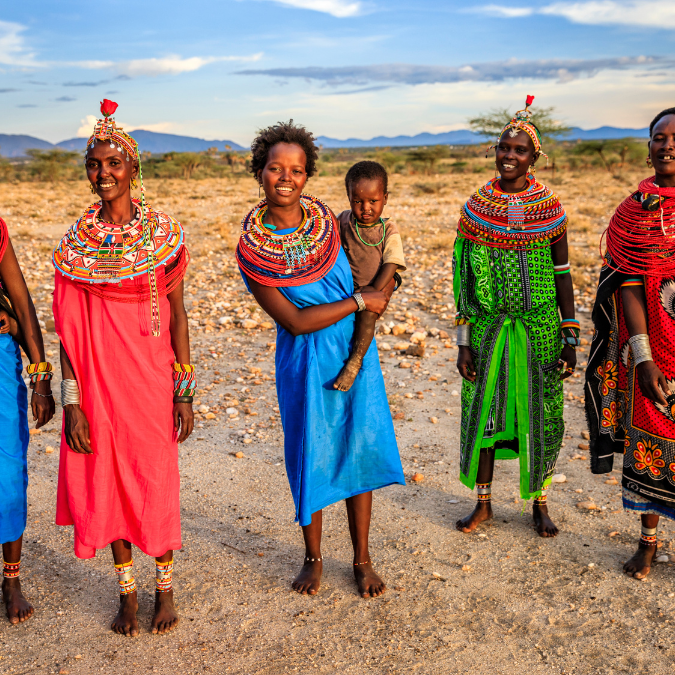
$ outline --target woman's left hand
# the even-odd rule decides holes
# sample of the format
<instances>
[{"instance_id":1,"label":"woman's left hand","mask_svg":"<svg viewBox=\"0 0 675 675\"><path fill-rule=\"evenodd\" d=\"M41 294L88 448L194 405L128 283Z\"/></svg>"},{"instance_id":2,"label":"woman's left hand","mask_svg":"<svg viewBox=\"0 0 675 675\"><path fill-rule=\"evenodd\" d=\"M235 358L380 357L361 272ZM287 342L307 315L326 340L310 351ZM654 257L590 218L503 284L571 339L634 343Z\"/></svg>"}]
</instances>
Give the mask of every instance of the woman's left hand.
<instances>
[{"instance_id":1,"label":"woman's left hand","mask_svg":"<svg viewBox=\"0 0 675 675\"><path fill-rule=\"evenodd\" d=\"M560 376L561 381L570 377L576 368L577 360L576 352L570 345L565 345L561 352L559 360L562 372Z\"/></svg>"},{"instance_id":2,"label":"woman's left hand","mask_svg":"<svg viewBox=\"0 0 675 675\"><path fill-rule=\"evenodd\" d=\"M194 415L192 405L189 403L179 402L173 404L174 428L175 432L180 432L178 439L179 444L185 441L191 434L194 428Z\"/></svg>"},{"instance_id":3,"label":"woman's left hand","mask_svg":"<svg viewBox=\"0 0 675 675\"><path fill-rule=\"evenodd\" d=\"M33 415L33 419L37 422L36 429L38 429L46 424L51 420L55 413L55 402L51 392L51 380L41 380L34 385L31 401L31 410Z\"/></svg>"}]
</instances>

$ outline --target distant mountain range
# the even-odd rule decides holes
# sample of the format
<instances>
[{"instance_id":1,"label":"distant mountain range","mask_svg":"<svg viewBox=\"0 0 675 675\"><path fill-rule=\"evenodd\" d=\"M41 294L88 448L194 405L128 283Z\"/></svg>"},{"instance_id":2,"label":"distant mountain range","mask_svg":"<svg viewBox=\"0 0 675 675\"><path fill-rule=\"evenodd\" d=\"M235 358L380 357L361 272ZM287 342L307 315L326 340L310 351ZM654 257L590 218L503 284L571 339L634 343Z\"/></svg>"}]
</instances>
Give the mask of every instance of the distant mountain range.
<instances>
[{"instance_id":1,"label":"distant mountain range","mask_svg":"<svg viewBox=\"0 0 675 675\"><path fill-rule=\"evenodd\" d=\"M219 141L211 141L193 137L159 133L143 130L137 130L129 133L138 141L141 151L156 154L171 152L199 152L214 147L221 151L226 150L228 145L230 150L245 150L242 146L232 141L225 140ZM38 149L45 150L59 148L72 151L84 151L87 142L87 138L74 138L55 144L27 135L16 135L0 134L0 155L7 157L18 157L25 156L27 149Z\"/></svg>"},{"instance_id":2,"label":"distant mountain range","mask_svg":"<svg viewBox=\"0 0 675 675\"><path fill-rule=\"evenodd\" d=\"M325 148L392 147L426 146L433 145L467 145L485 142L485 138L479 134L468 130L457 130L437 134L423 133L412 136L400 136L392 137L380 136L366 140L353 138L343 140L322 136L317 137L317 142ZM232 141L211 141L193 137L159 133L143 130L137 130L129 133L137 140L142 151L157 154L172 152L199 152L215 147L220 151L228 150L244 150L245 148ZM24 157L28 149L38 149L45 150L57 148L74 151L84 151L86 138L74 138L55 144L27 135L16 135L0 134L0 155L7 157ZM586 130L576 127L572 128L570 133L564 136L564 140L591 140L629 138L648 138L648 128L632 129L604 126L596 129Z\"/></svg>"},{"instance_id":3,"label":"distant mountain range","mask_svg":"<svg viewBox=\"0 0 675 675\"><path fill-rule=\"evenodd\" d=\"M367 140L352 138L341 140L323 136L317 137L317 142L325 148L391 147L423 146L436 145L463 145L484 143L487 139L480 134L467 130L457 130L437 134L423 133L412 136L400 136L392 137L380 136ZM569 133L561 137L561 140L603 140L623 138L649 138L649 128L639 129L618 128L609 126L604 126L596 129L586 130L574 126Z\"/></svg>"}]
</instances>

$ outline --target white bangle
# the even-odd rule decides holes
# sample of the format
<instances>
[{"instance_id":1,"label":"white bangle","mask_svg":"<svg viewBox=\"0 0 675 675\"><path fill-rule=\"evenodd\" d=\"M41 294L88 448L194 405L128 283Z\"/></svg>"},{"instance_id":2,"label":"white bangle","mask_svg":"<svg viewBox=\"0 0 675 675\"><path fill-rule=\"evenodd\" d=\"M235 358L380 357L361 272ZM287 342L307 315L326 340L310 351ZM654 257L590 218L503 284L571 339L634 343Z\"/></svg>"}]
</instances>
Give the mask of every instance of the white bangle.
<instances>
[{"instance_id":1,"label":"white bangle","mask_svg":"<svg viewBox=\"0 0 675 675\"><path fill-rule=\"evenodd\" d=\"M647 334L640 334L633 336L629 339L628 344L630 345L633 356L634 363L636 366L647 361L653 361L653 359L649 342L649 338Z\"/></svg>"},{"instance_id":2,"label":"white bangle","mask_svg":"<svg viewBox=\"0 0 675 675\"><path fill-rule=\"evenodd\" d=\"M367 309L364 301L360 293L357 292L352 295L352 297L356 302L358 306L357 312L361 312Z\"/></svg>"},{"instance_id":3,"label":"white bangle","mask_svg":"<svg viewBox=\"0 0 675 675\"><path fill-rule=\"evenodd\" d=\"M80 405L80 393L77 381L73 379L63 379L61 382L61 405L64 407L69 404Z\"/></svg>"},{"instance_id":4,"label":"white bangle","mask_svg":"<svg viewBox=\"0 0 675 675\"><path fill-rule=\"evenodd\" d=\"M457 326L457 346L471 346L471 328L470 324L461 324Z\"/></svg>"}]
</instances>

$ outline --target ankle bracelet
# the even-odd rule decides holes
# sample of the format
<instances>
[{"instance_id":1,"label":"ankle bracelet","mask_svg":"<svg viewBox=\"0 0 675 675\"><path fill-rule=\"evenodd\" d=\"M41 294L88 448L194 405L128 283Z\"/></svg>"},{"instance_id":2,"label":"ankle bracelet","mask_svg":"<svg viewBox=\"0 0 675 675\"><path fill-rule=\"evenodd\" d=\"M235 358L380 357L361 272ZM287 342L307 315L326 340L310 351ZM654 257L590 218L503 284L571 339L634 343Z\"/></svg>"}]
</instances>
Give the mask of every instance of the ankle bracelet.
<instances>
[{"instance_id":1,"label":"ankle bracelet","mask_svg":"<svg viewBox=\"0 0 675 675\"><path fill-rule=\"evenodd\" d=\"M364 562L359 563L355 563L352 565L357 566L368 564L371 563L371 560L369 559Z\"/></svg>"},{"instance_id":2,"label":"ankle bracelet","mask_svg":"<svg viewBox=\"0 0 675 675\"><path fill-rule=\"evenodd\" d=\"M320 562L322 561L322 557L314 558L305 557L305 562Z\"/></svg>"},{"instance_id":3,"label":"ankle bracelet","mask_svg":"<svg viewBox=\"0 0 675 675\"><path fill-rule=\"evenodd\" d=\"M641 530L641 534L640 543L645 546L657 546L657 528L648 528L642 525Z\"/></svg>"}]
</instances>

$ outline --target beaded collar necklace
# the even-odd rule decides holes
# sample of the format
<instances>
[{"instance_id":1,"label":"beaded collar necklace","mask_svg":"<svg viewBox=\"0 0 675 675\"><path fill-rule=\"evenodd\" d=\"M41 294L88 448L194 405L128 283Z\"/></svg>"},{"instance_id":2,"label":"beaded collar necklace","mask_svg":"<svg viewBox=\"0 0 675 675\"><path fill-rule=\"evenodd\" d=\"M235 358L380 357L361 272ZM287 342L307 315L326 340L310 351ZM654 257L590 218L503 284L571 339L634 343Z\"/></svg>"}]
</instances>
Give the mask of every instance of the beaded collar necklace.
<instances>
[{"instance_id":1,"label":"beaded collar necklace","mask_svg":"<svg viewBox=\"0 0 675 675\"><path fill-rule=\"evenodd\" d=\"M267 201L263 200L242 220L242 229L236 253L241 271L262 285L279 287L304 285L321 279L332 267L337 257L340 247L337 225L331 210L318 199L309 195L302 195L300 201L304 214L303 222L297 229L288 234L278 235L262 222L267 209Z\"/></svg>"}]
</instances>

